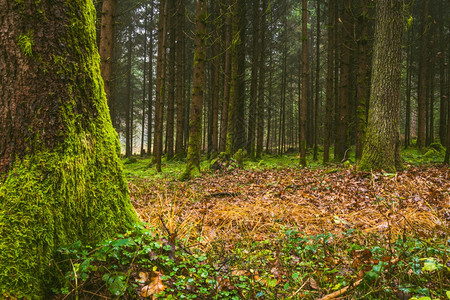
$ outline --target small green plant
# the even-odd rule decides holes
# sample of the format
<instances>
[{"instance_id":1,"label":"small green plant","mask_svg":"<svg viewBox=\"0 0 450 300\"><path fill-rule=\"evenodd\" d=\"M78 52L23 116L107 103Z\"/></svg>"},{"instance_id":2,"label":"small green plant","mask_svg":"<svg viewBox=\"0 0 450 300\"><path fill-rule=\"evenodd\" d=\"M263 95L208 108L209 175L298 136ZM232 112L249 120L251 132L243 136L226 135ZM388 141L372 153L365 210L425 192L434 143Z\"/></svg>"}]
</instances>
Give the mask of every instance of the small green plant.
<instances>
[{"instance_id":1,"label":"small green plant","mask_svg":"<svg viewBox=\"0 0 450 300\"><path fill-rule=\"evenodd\" d=\"M33 31L29 31L26 35L20 35L18 39L18 45L22 51L26 56L32 56L32 47L34 43L33 40Z\"/></svg>"},{"instance_id":2,"label":"small green plant","mask_svg":"<svg viewBox=\"0 0 450 300\"><path fill-rule=\"evenodd\" d=\"M359 299L391 299L403 294L418 298L427 297L434 299L446 297L450 290L448 259L450 252L445 243L437 240L431 243L410 237L403 236L392 242L365 235L358 231L348 230L339 237L331 234L305 235L293 229L288 229L276 238L257 242L244 239L236 244L230 252L216 243L208 252L186 249L185 245L168 237L160 236L153 230L137 227L136 229L99 244L94 249L77 243L60 249L61 261L57 264L61 272L58 280L64 284L53 290L56 294L88 295L90 290L95 289L97 294L107 297L133 298L137 296L170 299L275 299L279 298L312 299L344 289L348 296ZM365 243L357 242L363 238Z\"/></svg>"}]
</instances>

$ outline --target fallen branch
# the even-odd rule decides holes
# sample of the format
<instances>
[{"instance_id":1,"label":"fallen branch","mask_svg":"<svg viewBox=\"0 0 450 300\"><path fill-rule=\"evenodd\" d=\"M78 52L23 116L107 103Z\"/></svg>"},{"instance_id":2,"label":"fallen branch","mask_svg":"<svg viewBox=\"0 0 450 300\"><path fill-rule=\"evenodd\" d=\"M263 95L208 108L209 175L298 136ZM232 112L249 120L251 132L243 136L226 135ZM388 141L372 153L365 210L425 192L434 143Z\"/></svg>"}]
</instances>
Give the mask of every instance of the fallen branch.
<instances>
[{"instance_id":1,"label":"fallen branch","mask_svg":"<svg viewBox=\"0 0 450 300\"><path fill-rule=\"evenodd\" d=\"M327 300L334 299L346 293L351 287L355 287L359 285L363 280L364 279L360 279L351 285L349 285L339 290L325 296L319 299L320 300Z\"/></svg>"},{"instance_id":2,"label":"fallen branch","mask_svg":"<svg viewBox=\"0 0 450 300\"><path fill-rule=\"evenodd\" d=\"M212 193L207 196L212 197L219 198L228 197L234 197L239 196L240 193L234 192L215 192L217 193Z\"/></svg>"}]
</instances>

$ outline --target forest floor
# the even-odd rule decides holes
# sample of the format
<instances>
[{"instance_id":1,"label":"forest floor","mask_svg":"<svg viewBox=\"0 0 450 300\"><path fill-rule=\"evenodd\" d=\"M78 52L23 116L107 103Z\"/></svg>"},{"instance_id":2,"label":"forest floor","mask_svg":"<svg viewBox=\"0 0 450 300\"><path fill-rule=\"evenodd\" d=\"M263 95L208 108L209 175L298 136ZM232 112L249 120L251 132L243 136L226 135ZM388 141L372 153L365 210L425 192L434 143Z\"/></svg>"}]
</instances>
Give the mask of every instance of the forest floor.
<instances>
[{"instance_id":1,"label":"forest floor","mask_svg":"<svg viewBox=\"0 0 450 300\"><path fill-rule=\"evenodd\" d=\"M137 299L349 299L406 299L419 300L450 299L450 170L437 162L442 160L442 151L429 150L425 156L415 150L402 153L406 162L404 171L396 173L372 172L359 172L351 162L323 166L312 162L308 168L299 168L297 155L267 156L259 161L248 160L241 164L233 160L219 171L208 168L211 162L203 161L201 175L186 182L177 179L184 169L184 162L164 161L162 173L156 173L149 159L132 158L124 160L132 202L144 225L103 243L93 249L77 245L61 250L74 263L64 277L69 278L68 285L57 293L64 295L76 294L82 299ZM73 272L73 265L78 266L78 284Z\"/></svg>"},{"instance_id":2,"label":"forest floor","mask_svg":"<svg viewBox=\"0 0 450 300\"><path fill-rule=\"evenodd\" d=\"M445 290L450 300L450 279L440 280L439 287L428 282L439 280L432 276L432 272L413 271L411 261L402 261L404 254L423 268L430 260L437 269L449 276L450 264L447 259L450 253L448 246L450 217L450 173L448 167L435 164L406 164L404 171L394 174L379 172L359 172L350 164L337 164L326 168L315 166L303 169L297 166L296 155L275 159L275 164L249 162L246 167L214 171L206 170L198 177L189 181L180 181L175 178L178 171L168 165L169 171L156 177L139 176L139 167L128 167L132 202L142 221L181 242L183 248L196 249L221 261L232 274L253 276L266 290L258 294L270 298L316 298L331 299L338 298L350 288L368 280L368 273L378 270L373 285L366 285L363 291L354 292L353 297L410 299L412 296L438 298ZM291 264L303 255L310 259L309 274L298 281L296 270ZM279 248L294 247L305 237L317 256L314 260L308 252L308 246L295 255ZM401 272L416 273L415 285L399 277L386 276L386 272ZM240 292L239 298L259 298L255 286L245 293ZM440 250L429 250L435 240ZM314 246L320 247L325 244L322 255ZM290 255L289 263L280 261ZM377 268L384 261L388 267ZM430 253L439 253L437 258ZM304 266L297 271L305 271Z\"/></svg>"},{"instance_id":3,"label":"forest floor","mask_svg":"<svg viewBox=\"0 0 450 300\"><path fill-rule=\"evenodd\" d=\"M351 229L358 230L365 234L370 233L395 236L405 233L426 236L445 233L444 221L450 222L450 173L447 167L410 167L404 171L396 174L370 173L357 172L352 169L312 169L288 168L261 170L250 170L236 169L226 172L205 173L200 177L187 182L163 179L133 179L130 183L132 202L140 217L152 227L160 227L164 224L171 232L176 232L179 238L186 238L188 243L193 240L202 240L197 246L205 250L209 249L213 243L234 243L237 239L244 238L259 241L266 240L281 231L291 229L310 235L329 233L339 236Z\"/></svg>"}]
</instances>

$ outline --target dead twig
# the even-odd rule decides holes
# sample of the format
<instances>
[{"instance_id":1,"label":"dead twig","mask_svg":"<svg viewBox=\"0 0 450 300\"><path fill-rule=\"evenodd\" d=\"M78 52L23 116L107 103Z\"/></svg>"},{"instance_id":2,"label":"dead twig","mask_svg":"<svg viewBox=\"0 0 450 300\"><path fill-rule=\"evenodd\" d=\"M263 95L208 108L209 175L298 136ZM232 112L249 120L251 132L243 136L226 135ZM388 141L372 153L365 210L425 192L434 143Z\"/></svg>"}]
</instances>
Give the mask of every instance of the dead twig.
<instances>
[{"instance_id":1,"label":"dead twig","mask_svg":"<svg viewBox=\"0 0 450 300\"><path fill-rule=\"evenodd\" d=\"M355 287L359 285L363 280L364 279L360 279L354 283L343 288L339 290L325 296L319 299L320 300L327 300L334 299L345 294L351 287Z\"/></svg>"}]
</instances>

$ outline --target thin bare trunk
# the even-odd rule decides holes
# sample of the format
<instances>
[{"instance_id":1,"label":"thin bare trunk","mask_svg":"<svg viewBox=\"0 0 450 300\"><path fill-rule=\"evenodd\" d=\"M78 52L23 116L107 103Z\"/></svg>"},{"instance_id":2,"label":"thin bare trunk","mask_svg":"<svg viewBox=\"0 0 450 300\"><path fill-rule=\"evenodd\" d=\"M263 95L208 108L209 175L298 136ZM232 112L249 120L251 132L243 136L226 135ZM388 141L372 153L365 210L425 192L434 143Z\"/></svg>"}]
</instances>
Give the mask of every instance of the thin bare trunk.
<instances>
[{"instance_id":1,"label":"thin bare trunk","mask_svg":"<svg viewBox=\"0 0 450 300\"><path fill-rule=\"evenodd\" d=\"M164 109L163 101L165 94L165 67L166 46L167 16L167 1L161 1L159 9L158 36L158 57L157 64L156 85L155 118L154 149L153 149L156 168L157 172L161 172L162 145L163 137L163 107Z\"/></svg>"},{"instance_id":2,"label":"thin bare trunk","mask_svg":"<svg viewBox=\"0 0 450 300\"><path fill-rule=\"evenodd\" d=\"M308 52L307 47L308 49L307 18L307 0L303 0L302 3L302 90L300 102L301 102L300 113L300 166L305 167L307 163L306 160L306 129L307 107L307 83L308 71L307 64Z\"/></svg>"},{"instance_id":3,"label":"thin bare trunk","mask_svg":"<svg viewBox=\"0 0 450 300\"><path fill-rule=\"evenodd\" d=\"M326 93L325 116L324 145L323 162L324 164L329 162L329 152L331 141L332 122L333 116L333 100L334 90L333 86L334 64L334 33L335 29L334 25L334 21L335 0L328 0L328 24L327 37L328 41L327 56L327 70Z\"/></svg>"}]
</instances>

